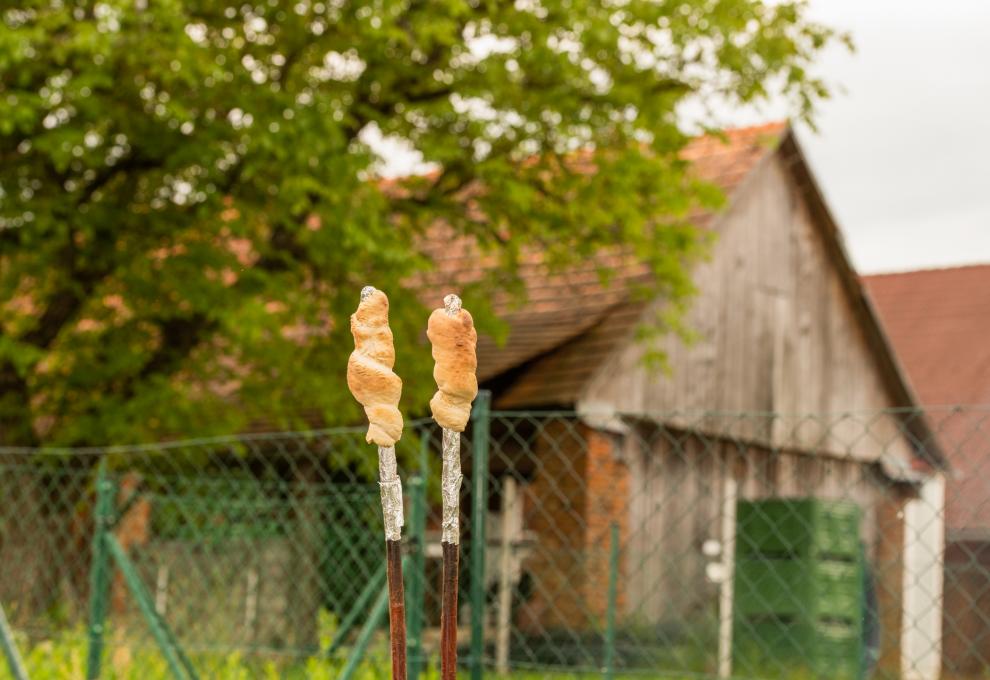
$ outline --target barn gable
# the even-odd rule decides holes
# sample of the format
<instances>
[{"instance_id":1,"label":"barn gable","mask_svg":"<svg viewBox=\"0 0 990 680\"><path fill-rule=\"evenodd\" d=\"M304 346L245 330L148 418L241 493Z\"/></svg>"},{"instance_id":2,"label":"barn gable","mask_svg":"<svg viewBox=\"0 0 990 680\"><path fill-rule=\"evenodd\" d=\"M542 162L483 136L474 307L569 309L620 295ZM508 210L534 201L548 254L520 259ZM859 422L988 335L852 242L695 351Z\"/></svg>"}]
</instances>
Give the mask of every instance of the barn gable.
<instances>
[{"instance_id":1,"label":"barn gable","mask_svg":"<svg viewBox=\"0 0 990 680\"><path fill-rule=\"evenodd\" d=\"M862 424L855 416L915 404L844 252L841 241L790 130L775 151L766 155L733 194L730 207L713 225L718 237L710 260L697 267L695 277L698 293L685 320L697 337L692 343L670 335L661 345L670 365L669 373L650 372L643 366L643 344L628 339L615 349L583 387L578 398L579 410L609 408L628 415L678 412L751 412L785 414L853 414L848 420L805 421L797 425L774 419L750 419L730 433L778 448L830 450L907 469L913 456L899 415L871 424L871 440L861 438ZM656 301L645 313L654 313L662 301ZM674 426L682 417L666 416Z\"/></svg>"},{"instance_id":2,"label":"barn gable","mask_svg":"<svg viewBox=\"0 0 990 680\"><path fill-rule=\"evenodd\" d=\"M636 261L614 257L605 261L615 272L610 286L603 287L596 271L604 256L582 267L558 273L546 272L538 253L530 253L520 273L526 285L529 302L523 310L504 312L503 317L510 329L506 346L500 346L483 335L479 340L479 376L493 388L495 405L500 408L574 407L598 366L607 360L618 347L631 339L649 302L631 299L629 290L649 277L643 266ZM691 162L698 176L719 186L727 196L733 196L758 164L774 149L786 126L780 122L766 125L725 131L724 138L704 137L694 140L684 151L684 158ZM462 254L452 262L441 260L439 269L451 272L450 279L460 282L477 262ZM694 218L699 227L710 228L717 215L703 214Z\"/></svg>"},{"instance_id":3,"label":"barn gable","mask_svg":"<svg viewBox=\"0 0 990 680\"><path fill-rule=\"evenodd\" d=\"M719 183L731 200L724 214L704 216L702 224L718 233L711 259L697 266L694 279L699 291L685 320L697 339L689 343L673 335L660 342L670 367L669 374L649 369L642 360L646 349L635 337L638 325L655 317L665 302L638 302L629 297L625 284L636 279L638 270L619 268L616 287L601 290L592 271L550 276L540 273L538 260L523 274L535 303L525 311L506 315L511 330L506 348L482 337L479 349L481 376L492 390L498 408L578 407L582 412L605 411L644 416L665 413L671 425L687 425L671 412L748 412L798 414L866 413L916 404L842 244L841 237L794 136L786 125L773 125L729 131L726 141L702 137L685 152L703 176ZM938 451L923 419L907 422L911 437L905 437L901 415L891 414L870 429L885 443L855 441L862 429L853 416L838 425L806 422L796 429L769 418L749 420L748 430L726 433L774 446L833 451L887 463L895 476L910 476L913 437L928 451Z\"/></svg>"}]
</instances>

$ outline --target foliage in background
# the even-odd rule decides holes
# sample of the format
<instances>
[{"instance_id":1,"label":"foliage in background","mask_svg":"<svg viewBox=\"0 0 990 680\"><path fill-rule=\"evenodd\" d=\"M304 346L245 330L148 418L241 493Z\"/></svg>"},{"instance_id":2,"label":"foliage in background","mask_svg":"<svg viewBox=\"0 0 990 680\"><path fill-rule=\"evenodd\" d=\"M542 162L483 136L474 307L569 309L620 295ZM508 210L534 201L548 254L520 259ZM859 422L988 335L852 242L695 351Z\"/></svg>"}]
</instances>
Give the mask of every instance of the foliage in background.
<instances>
[{"instance_id":1,"label":"foliage in background","mask_svg":"<svg viewBox=\"0 0 990 680\"><path fill-rule=\"evenodd\" d=\"M200 676L218 680L332 680L341 674L347 659L330 660L318 657L298 660L260 652L256 655L246 655L240 652L211 651L192 654L192 661ZM32 680L61 680L84 677L86 660L86 636L81 633L71 633L51 640L43 640L27 648L21 637L21 649L27 649L24 661ZM172 677L160 651L149 643L139 644L122 644L107 654L103 677L113 680L167 680ZM589 680L602 678L601 671L577 672L538 670L513 670L507 675L496 676L508 680ZM389 674L386 640L380 640L372 656L362 663L353 680L379 680ZM706 676L696 673L619 673L615 676L617 680L676 680ZM782 680L815 680L815 676L803 670L770 674ZM421 680L436 680L440 677L437 658L432 658ZM7 669L0 659L0 680L8 677Z\"/></svg>"},{"instance_id":2,"label":"foliage in background","mask_svg":"<svg viewBox=\"0 0 990 680\"><path fill-rule=\"evenodd\" d=\"M345 359L352 346L346 321L366 283L388 290L407 410L419 409L431 389L429 352L421 345L425 308L404 283L431 266L419 247L426 229L443 219L459 234L472 235L498 265L464 294L483 326L492 324L484 306L495 287L515 290L513 272L523 250L539 246L556 267L621 244L651 265L656 290L677 300L692 291L687 267L702 249L687 216L693 208L717 202L711 189L690 179L676 155L687 141L677 122L681 103L757 103L779 93L793 101L795 114L808 119L827 88L807 70L824 45L842 37L808 19L806 2L757 0L597 1L575 0L368 0L224 1L216 0L25 0L0 12L0 444L119 442L230 431L260 424L288 429L316 420L329 424L358 419L357 406L342 387ZM432 172L399 191L379 183L382 137L413 149ZM596 149L597 173L573 172L561 158L580 149Z\"/></svg>"}]
</instances>

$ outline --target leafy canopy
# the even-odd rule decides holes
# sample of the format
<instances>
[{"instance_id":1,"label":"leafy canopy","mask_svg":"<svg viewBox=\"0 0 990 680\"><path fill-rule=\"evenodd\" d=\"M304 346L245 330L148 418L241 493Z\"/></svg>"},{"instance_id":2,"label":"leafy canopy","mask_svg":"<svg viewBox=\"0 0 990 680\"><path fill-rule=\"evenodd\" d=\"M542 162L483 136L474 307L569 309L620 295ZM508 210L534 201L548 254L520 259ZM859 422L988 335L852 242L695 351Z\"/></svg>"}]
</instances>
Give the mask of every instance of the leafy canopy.
<instances>
[{"instance_id":1,"label":"leafy canopy","mask_svg":"<svg viewBox=\"0 0 990 680\"><path fill-rule=\"evenodd\" d=\"M701 250L701 239L685 217L693 207L715 202L713 190L690 180L676 156L687 140L677 124L683 102L740 104L786 96L806 119L827 90L808 70L818 51L840 36L808 19L805 2L749 0L401 0L243 0L25 0L0 13L0 443L116 442L230 430L261 422L280 427L358 419L358 410L341 380L352 343L346 321L361 287L369 282L389 292L406 408L421 406L431 387L429 354L421 345L425 308L402 284L431 265L418 246L426 228L442 219L458 233L470 235L502 265L464 294L480 310L496 286L511 288L520 251L539 246L558 267L620 243L650 264L655 288L676 300L691 292L686 266ZM404 142L434 171L398 192L375 180L384 166L374 136ZM562 158L581 149L596 149L597 173L572 172ZM471 201L464 201L465 187L480 187Z\"/></svg>"}]
</instances>

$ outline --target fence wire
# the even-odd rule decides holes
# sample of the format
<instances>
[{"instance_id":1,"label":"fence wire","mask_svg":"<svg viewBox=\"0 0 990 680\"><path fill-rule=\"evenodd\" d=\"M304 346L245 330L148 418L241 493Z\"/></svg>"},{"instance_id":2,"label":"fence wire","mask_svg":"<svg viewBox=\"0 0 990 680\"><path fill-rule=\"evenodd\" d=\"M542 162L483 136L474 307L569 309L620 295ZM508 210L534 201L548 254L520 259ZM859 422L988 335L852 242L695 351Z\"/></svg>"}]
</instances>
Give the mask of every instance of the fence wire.
<instances>
[{"instance_id":1,"label":"fence wire","mask_svg":"<svg viewBox=\"0 0 990 680\"><path fill-rule=\"evenodd\" d=\"M487 469L474 469L470 428L465 434L462 513L461 659L473 673L522 679L594 676L658 678L990 678L990 408L971 407L802 416L779 414L660 414L648 417L609 413L491 412ZM100 678L171 677L167 646L201 678L337 678L352 661L355 678L387 677L386 621L371 615L382 584L383 538L375 453L359 429L247 435L152 445L60 450L0 449L0 598L29 671L41 677L87 677L97 656ZM397 447L407 500L407 608L422 618L422 634L411 634L412 678L435 677L440 601L439 430L429 421L415 421ZM483 524L471 520L472 488L485 488ZM472 614L481 621L480 657L470 651ZM483 551L483 573L472 569L471 550ZM418 497L426 522L411 521ZM113 557L111 543L125 553L126 564ZM419 497L415 479L426 482Z\"/></svg>"}]
</instances>

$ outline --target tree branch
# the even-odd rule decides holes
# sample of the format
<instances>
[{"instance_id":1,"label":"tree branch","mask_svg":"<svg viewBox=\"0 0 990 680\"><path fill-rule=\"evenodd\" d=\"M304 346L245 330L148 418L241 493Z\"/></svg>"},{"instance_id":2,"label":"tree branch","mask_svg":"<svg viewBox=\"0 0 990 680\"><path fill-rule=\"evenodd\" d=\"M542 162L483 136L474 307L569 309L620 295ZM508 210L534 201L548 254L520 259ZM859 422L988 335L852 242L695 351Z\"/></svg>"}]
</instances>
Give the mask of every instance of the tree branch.
<instances>
[{"instance_id":1,"label":"tree branch","mask_svg":"<svg viewBox=\"0 0 990 680\"><path fill-rule=\"evenodd\" d=\"M161 341L157 350L150 356L128 388L128 393L132 393L136 383L157 375L172 373L180 367L181 363L202 341L210 333L217 328L217 322L200 313L187 317L173 317L162 320L159 326L161 331Z\"/></svg>"},{"instance_id":2,"label":"tree branch","mask_svg":"<svg viewBox=\"0 0 990 680\"><path fill-rule=\"evenodd\" d=\"M131 156L112 166L106 166L84 189L76 203L77 207L89 201L98 190L105 186L113 179L122 173L153 169L161 167L164 163L164 159L153 159L135 156Z\"/></svg>"},{"instance_id":3,"label":"tree branch","mask_svg":"<svg viewBox=\"0 0 990 680\"><path fill-rule=\"evenodd\" d=\"M39 442L32 426L29 385L10 360L5 360L0 363L0 444L13 445L34 446Z\"/></svg>"}]
</instances>

